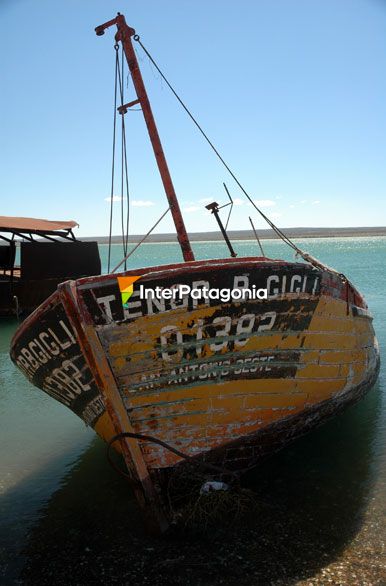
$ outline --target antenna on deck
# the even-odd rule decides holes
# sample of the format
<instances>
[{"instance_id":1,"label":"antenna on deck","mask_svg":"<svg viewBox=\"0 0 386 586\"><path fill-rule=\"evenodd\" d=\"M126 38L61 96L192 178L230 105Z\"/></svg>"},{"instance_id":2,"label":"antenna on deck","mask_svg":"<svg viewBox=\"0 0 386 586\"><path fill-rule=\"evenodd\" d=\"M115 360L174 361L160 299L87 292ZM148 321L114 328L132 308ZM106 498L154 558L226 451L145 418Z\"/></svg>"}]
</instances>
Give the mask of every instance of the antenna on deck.
<instances>
[{"instance_id":1,"label":"antenna on deck","mask_svg":"<svg viewBox=\"0 0 386 586\"><path fill-rule=\"evenodd\" d=\"M223 183L224 188L229 198L230 202L221 206L217 202L213 202L205 206L215 217L229 250L232 257L238 257L234 250L228 236L226 231L227 229L230 217L234 204L233 200L225 183ZM219 210L229 206L231 206L228 216L225 229L219 215Z\"/></svg>"}]
</instances>

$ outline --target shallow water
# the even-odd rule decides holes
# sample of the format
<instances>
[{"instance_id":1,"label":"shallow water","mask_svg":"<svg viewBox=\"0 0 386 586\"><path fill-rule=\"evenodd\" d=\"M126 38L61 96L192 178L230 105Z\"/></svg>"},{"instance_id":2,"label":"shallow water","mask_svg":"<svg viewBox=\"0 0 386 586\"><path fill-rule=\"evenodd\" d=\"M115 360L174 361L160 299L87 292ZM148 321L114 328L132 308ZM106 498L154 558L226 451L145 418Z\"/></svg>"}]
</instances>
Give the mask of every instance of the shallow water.
<instances>
[{"instance_id":1,"label":"shallow water","mask_svg":"<svg viewBox=\"0 0 386 586\"><path fill-rule=\"evenodd\" d=\"M385 410L386 379L384 358L378 383L362 401L318 430L302 438L249 474L247 481L262 497L281 511L279 524L275 513L271 524L286 528L291 543L283 553L283 560L277 552L270 567L276 578L289 575L297 583L311 584L314 575L322 583L328 583L328 571L342 576L331 581L338 584L382 584L382 574L385 570L386 510L386 420ZM8 353L10 339L17 326L16 320L1 320L0 325L0 428L2 448L0 454L0 584L14 583L24 564L30 564L31 544L38 534L42 540L60 527L61 534L71 537L74 527L79 525L80 512L91 505L93 522L106 515L106 508L116 520L128 515L131 531L142 533L135 507L125 484L106 464L104 446L78 418L52 399L30 385L9 360ZM383 355L386 347L386 238L339 238L331 239L296 240L299 246L347 275L364 294L374 316L374 322ZM175 243L143 244L130 260L128 267L149 266L182 260L178 247ZM197 258L228 257L224 243L206 242L193 245ZM292 259L291 251L281 242L266 240L263 244L267 256ZM256 243L251 242L234 242L239 256L258 254ZM122 259L121 245L113 245L111 267ZM296 543L309 543L310 558L296 550ZM103 265L107 269L107 246L100 246ZM264 555L264 564L270 564L269 547ZM249 555L246 544L240 557ZM272 536L276 544L283 534Z\"/></svg>"}]
</instances>

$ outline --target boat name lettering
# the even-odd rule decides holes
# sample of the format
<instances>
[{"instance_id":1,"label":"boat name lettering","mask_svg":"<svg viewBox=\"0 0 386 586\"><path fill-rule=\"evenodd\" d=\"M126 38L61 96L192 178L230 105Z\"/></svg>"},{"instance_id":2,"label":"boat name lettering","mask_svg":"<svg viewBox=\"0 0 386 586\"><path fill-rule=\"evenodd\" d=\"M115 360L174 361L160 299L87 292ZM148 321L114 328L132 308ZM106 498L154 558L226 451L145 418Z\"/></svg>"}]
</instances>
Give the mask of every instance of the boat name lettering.
<instances>
[{"instance_id":1,"label":"boat name lettering","mask_svg":"<svg viewBox=\"0 0 386 586\"><path fill-rule=\"evenodd\" d=\"M74 399L84 391L87 391L91 389L90 384L82 382L82 373L73 361L67 359L62 362L60 367L54 369L50 375L46 377L42 387L48 394L52 394L60 401L69 406Z\"/></svg>"},{"instance_id":2,"label":"boat name lettering","mask_svg":"<svg viewBox=\"0 0 386 586\"><path fill-rule=\"evenodd\" d=\"M220 378L224 376L246 374L260 372L267 372L273 370L268 364L276 358L272 355L267 356L259 356L236 359L233 364L230 359L188 365L173 369L168 374L168 378L167 385L180 384L184 382L193 382L196 380L206 380L212 378ZM155 373L143 374L140 382L145 383L136 389L142 391L152 389L157 384L157 380L163 376L161 372Z\"/></svg>"},{"instance_id":3,"label":"boat name lettering","mask_svg":"<svg viewBox=\"0 0 386 586\"><path fill-rule=\"evenodd\" d=\"M51 360L58 357L62 352L76 343L73 333L61 319L58 323L59 327L59 331L55 332L52 328L48 328L47 331L42 331L24 347L20 349L19 355L16 359L16 363L21 370L30 378L43 366Z\"/></svg>"},{"instance_id":4,"label":"boat name lettering","mask_svg":"<svg viewBox=\"0 0 386 586\"><path fill-rule=\"evenodd\" d=\"M214 340L209 345L209 349L213 352L219 352L230 349L229 346L233 336L233 345L235 349L245 346L253 332L259 332L271 330L275 322L276 316L276 311L270 311L260 315L250 314L245 314L235 319L226 315L215 317L211 323L204 324L204 320L200 319L192 326L192 330L196 329L194 336L194 346L197 357L201 357L204 344L208 343L204 336L204 330L211 326L216 328ZM184 342L188 346L187 351L191 352L192 338L191 334L185 336L176 325L165 325L160 331L161 356L164 361L169 362L180 360L184 357Z\"/></svg>"},{"instance_id":5,"label":"boat name lettering","mask_svg":"<svg viewBox=\"0 0 386 586\"><path fill-rule=\"evenodd\" d=\"M98 417L105 411L105 407L102 396L99 395L93 399L85 408L82 412L81 416L86 425L90 425Z\"/></svg>"}]
</instances>

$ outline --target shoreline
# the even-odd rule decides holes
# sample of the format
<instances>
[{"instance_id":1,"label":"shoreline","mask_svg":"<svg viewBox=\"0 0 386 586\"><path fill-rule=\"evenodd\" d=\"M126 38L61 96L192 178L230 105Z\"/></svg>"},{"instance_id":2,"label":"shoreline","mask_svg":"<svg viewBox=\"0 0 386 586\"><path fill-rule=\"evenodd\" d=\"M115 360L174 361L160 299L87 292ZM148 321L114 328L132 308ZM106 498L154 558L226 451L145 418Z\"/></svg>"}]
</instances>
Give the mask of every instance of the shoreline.
<instances>
[{"instance_id":1,"label":"shoreline","mask_svg":"<svg viewBox=\"0 0 386 586\"><path fill-rule=\"evenodd\" d=\"M386 227L380 226L381 227L335 228L282 228L285 235L292 239L338 238L348 238L359 237L363 238L378 237L386 237ZM218 231L214 232L197 232L189 233L189 238L191 242L212 242L223 241L222 234ZM151 234L146 240L147 243L177 243L177 238L175 233L162 233L160 234ZM227 232L230 240L245 241L256 239L252 230L232 230ZM280 240L275 232L269 229L265 230L255 230L260 240ZM100 244L108 244L109 240L108 236L100 236L86 237L78 236L78 240L88 241L95 240ZM144 235L129 235L128 240L129 243L137 243ZM122 244L122 236L112 236L111 240L112 244Z\"/></svg>"}]
</instances>

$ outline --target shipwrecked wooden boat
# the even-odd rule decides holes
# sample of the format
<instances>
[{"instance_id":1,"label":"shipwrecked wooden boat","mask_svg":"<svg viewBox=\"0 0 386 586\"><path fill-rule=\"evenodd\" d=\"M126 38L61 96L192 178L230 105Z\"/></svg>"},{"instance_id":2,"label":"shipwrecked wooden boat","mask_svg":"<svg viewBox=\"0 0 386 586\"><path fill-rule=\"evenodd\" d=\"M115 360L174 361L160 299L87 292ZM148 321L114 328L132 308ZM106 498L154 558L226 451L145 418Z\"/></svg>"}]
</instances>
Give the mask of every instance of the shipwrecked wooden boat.
<instances>
[{"instance_id":1,"label":"shipwrecked wooden boat","mask_svg":"<svg viewBox=\"0 0 386 586\"><path fill-rule=\"evenodd\" d=\"M0 316L21 315L26 315L37 307L56 290L58 284L68 279L100 274L101 266L97 242L93 241L82 242L77 239L73 230L79 225L74 221L54 221L32 218L0 216ZM19 251L19 258L15 255Z\"/></svg>"},{"instance_id":2,"label":"shipwrecked wooden boat","mask_svg":"<svg viewBox=\"0 0 386 586\"><path fill-rule=\"evenodd\" d=\"M168 471L184 466L187 460L219 471L244 470L256 464L260 457L278 449L360 398L375 382L379 367L379 354L371 317L364 299L347 278L302 252L275 227L279 235L303 257L304 262L289 262L260 256L237 259L231 247L229 259L195 260L175 194L131 41L139 39L121 14L95 30L101 35L108 26L117 25L116 43L122 43L137 96L136 100L119 108L122 113L133 104L141 105L175 224L184 262L84 278L64 283L18 329L12 342L11 358L32 383L74 411L108 443L121 450L139 500L151 510L161 528L168 526L162 493L162 482ZM229 246L226 231L219 217L217 204L211 207Z\"/></svg>"}]
</instances>

